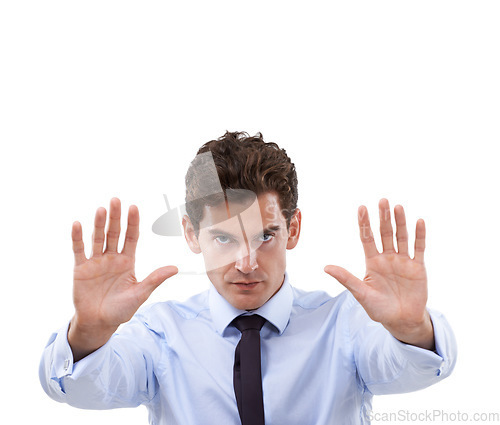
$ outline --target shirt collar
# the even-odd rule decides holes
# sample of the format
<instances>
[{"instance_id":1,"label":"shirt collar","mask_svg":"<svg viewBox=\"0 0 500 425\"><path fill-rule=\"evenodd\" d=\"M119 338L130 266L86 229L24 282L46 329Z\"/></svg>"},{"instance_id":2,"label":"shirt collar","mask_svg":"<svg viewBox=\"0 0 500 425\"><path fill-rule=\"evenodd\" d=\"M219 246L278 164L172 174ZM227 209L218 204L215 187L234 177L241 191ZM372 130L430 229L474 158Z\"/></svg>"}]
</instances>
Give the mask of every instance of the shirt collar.
<instances>
[{"instance_id":1,"label":"shirt collar","mask_svg":"<svg viewBox=\"0 0 500 425\"><path fill-rule=\"evenodd\" d=\"M277 293L267 301L264 305L257 309L252 311L251 314L259 314L276 327L280 335L284 332L289 320L291 312L293 300L293 294L291 286L289 282L288 273L285 271L283 284ZM212 318L216 331L222 335L224 331L234 318L241 315L249 312L238 309L233 306L223 297L218 292L212 283L209 290L209 306Z\"/></svg>"}]
</instances>

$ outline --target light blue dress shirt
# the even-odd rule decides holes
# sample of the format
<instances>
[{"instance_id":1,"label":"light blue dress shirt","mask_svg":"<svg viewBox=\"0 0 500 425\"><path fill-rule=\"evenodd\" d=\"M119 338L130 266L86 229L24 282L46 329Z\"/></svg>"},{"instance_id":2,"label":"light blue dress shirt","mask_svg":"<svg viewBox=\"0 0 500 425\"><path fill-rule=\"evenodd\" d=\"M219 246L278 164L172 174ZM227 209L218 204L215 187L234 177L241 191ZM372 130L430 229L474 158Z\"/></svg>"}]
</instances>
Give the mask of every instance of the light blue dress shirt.
<instances>
[{"instance_id":1,"label":"light blue dress shirt","mask_svg":"<svg viewBox=\"0 0 500 425\"><path fill-rule=\"evenodd\" d=\"M429 309L435 333L436 352L404 344L393 337L382 325L371 320L361 306L347 290L334 298L321 291L308 292L291 287L287 272L282 287L270 300L255 312L268 320L261 331L263 391L266 425L289 425L368 424L373 395L407 392L424 388L441 380L452 372L456 359L456 341L448 323L440 312ZM240 425L233 385L234 350L242 334L229 323L237 316L246 312L232 307L210 284L210 289L183 302L169 301L152 304L139 310L131 321L121 326L108 342L98 350L74 364L67 338L68 325L52 335L44 351L40 365L40 379L45 392L55 400L85 409L106 409L147 405L150 423L158 425Z\"/></svg>"}]
</instances>

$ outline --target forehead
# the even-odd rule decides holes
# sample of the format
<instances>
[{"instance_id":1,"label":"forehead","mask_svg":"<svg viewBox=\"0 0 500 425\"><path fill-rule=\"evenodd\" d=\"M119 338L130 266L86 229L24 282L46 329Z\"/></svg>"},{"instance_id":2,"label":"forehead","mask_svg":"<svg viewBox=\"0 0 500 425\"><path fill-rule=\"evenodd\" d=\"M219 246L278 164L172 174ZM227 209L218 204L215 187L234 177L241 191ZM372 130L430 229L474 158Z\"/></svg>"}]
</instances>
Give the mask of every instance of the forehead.
<instances>
[{"instance_id":1,"label":"forehead","mask_svg":"<svg viewBox=\"0 0 500 425\"><path fill-rule=\"evenodd\" d=\"M266 227L272 225L281 225L285 222L285 218L282 213L280 207L279 199L276 193L272 192L267 192L245 201L226 201L215 206L205 206L203 212L203 218L200 223L200 229L205 229L210 230L215 228L230 231L230 229L239 228L251 229L254 231L261 231Z\"/></svg>"}]
</instances>

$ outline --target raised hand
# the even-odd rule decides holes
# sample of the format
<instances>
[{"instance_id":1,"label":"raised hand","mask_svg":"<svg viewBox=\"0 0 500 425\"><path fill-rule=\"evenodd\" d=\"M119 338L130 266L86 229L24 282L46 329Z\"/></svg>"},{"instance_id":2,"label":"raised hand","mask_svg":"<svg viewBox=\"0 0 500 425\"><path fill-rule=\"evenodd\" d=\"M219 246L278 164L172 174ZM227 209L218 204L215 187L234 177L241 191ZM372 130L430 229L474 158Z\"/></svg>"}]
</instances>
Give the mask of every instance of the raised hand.
<instances>
[{"instance_id":1,"label":"raised hand","mask_svg":"<svg viewBox=\"0 0 500 425\"><path fill-rule=\"evenodd\" d=\"M100 208L96 211L92 241L92 252L90 258L85 257L81 223L73 222L72 232L73 248L75 258L73 296L75 314L71 322L68 337L76 361L103 345L109 338L121 323L127 322L161 283L178 272L177 267L173 266L162 267L154 271L141 282L137 281L134 270L136 248L139 235L139 213L136 206L130 206L128 214L128 224L122 253L117 252L120 229L121 206L119 198L112 198L110 204L110 216L106 239L106 246L103 251L105 239L106 209Z\"/></svg>"},{"instance_id":2,"label":"raised hand","mask_svg":"<svg viewBox=\"0 0 500 425\"><path fill-rule=\"evenodd\" d=\"M380 323L390 331L394 337L406 343L429 349L434 349L434 340L432 322L426 309L427 295L427 278L424 263L425 235L425 222L421 219L416 223L414 258L410 258L408 252L408 236L404 211L402 206L396 206L394 210L396 227L397 253L394 247L390 208L387 199L382 199L379 204L380 228L383 252L379 253L376 247L366 207L361 206L358 211L358 219L361 240L364 248L366 264L366 273L364 279L360 280L343 268L331 265L326 266L324 270L348 289L363 307L371 319Z\"/></svg>"}]
</instances>

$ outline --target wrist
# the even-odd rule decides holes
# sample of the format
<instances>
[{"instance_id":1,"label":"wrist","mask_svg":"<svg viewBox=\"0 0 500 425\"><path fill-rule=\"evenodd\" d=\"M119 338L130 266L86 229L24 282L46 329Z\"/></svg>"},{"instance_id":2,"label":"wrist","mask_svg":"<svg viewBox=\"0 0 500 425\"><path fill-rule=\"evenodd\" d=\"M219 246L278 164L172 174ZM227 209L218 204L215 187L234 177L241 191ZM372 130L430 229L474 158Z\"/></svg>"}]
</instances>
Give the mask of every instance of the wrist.
<instances>
[{"instance_id":1,"label":"wrist","mask_svg":"<svg viewBox=\"0 0 500 425\"><path fill-rule=\"evenodd\" d=\"M79 322L76 314L72 319L69 326L67 335L69 344L72 350L74 359L75 362L92 353L104 345L110 338L116 330L117 326L102 326L91 324L83 324Z\"/></svg>"},{"instance_id":2,"label":"wrist","mask_svg":"<svg viewBox=\"0 0 500 425\"><path fill-rule=\"evenodd\" d=\"M433 324L429 314L426 309L424 315L421 321L415 322L409 324L405 323L401 323L396 326L384 326L395 338L404 343L433 351L435 350L435 344Z\"/></svg>"},{"instance_id":3,"label":"wrist","mask_svg":"<svg viewBox=\"0 0 500 425\"><path fill-rule=\"evenodd\" d=\"M69 330L73 330L74 333L78 333L83 337L96 337L103 336L114 333L118 327L118 325L105 323L102 321L91 321L81 318L76 312L70 322Z\"/></svg>"}]
</instances>

